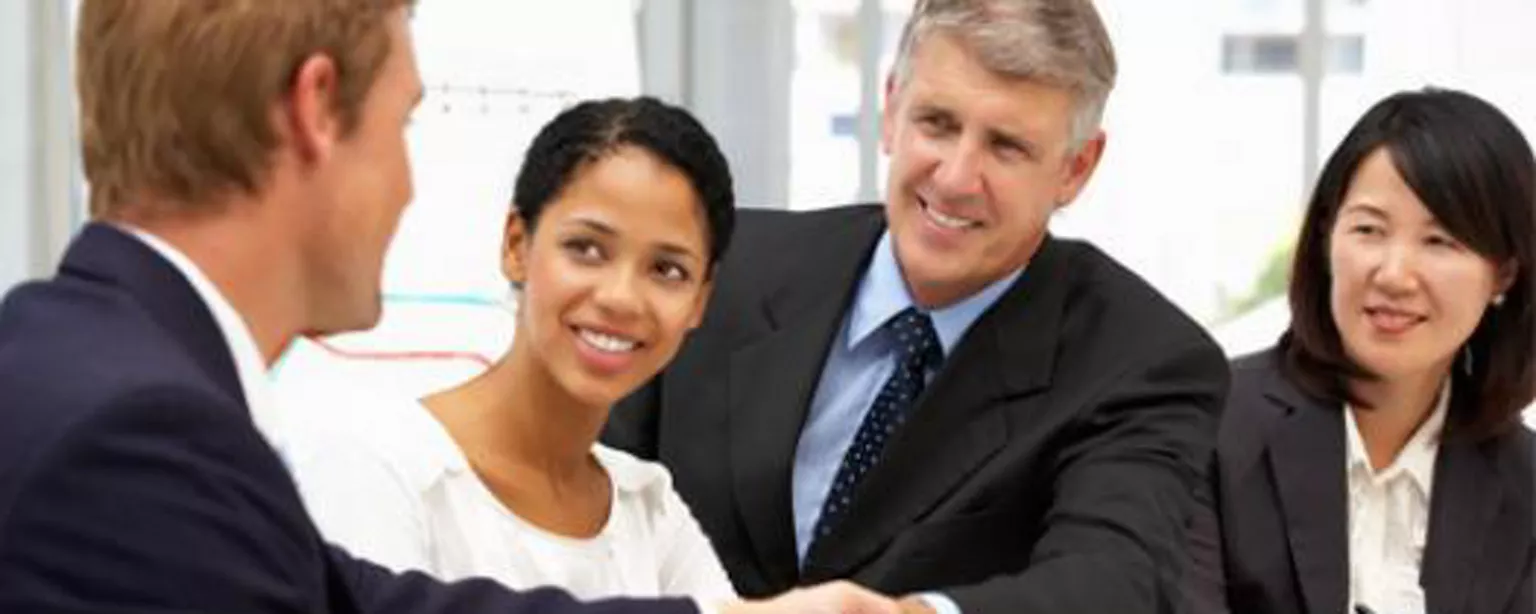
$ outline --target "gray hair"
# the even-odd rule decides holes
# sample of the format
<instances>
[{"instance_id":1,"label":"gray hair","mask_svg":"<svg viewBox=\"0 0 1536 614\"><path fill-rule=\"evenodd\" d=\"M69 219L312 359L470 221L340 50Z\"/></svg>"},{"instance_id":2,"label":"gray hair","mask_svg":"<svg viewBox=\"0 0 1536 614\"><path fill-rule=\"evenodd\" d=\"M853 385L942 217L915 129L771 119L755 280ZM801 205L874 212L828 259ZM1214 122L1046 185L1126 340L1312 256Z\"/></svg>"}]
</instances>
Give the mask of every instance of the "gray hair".
<instances>
[{"instance_id":1,"label":"gray hair","mask_svg":"<svg viewBox=\"0 0 1536 614\"><path fill-rule=\"evenodd\" d=\"M919 43L935 32L953 35L987 69L1002 76L1068 89L1074 95L1076 107L1071 127L1071 150L1075 150L1096 133L1102 120L1105 103L1116 79L1117 66L1113 47L1101 19L1091 0L918 0L902 32L893 71L898 88L910 78L912 53Z\"/></svg>"}]
</instances>

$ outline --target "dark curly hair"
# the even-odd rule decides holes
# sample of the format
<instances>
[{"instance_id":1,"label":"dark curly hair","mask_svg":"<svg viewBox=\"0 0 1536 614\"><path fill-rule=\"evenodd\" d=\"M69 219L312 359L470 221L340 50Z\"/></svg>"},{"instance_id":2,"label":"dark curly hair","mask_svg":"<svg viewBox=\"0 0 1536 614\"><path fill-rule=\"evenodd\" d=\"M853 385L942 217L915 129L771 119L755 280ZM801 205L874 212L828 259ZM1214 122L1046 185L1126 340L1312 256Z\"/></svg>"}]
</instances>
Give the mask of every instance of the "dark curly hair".
<instances>
[{"instance_id":1,"label":"dark curly hair","mask_svg":"<svg viewBox=\"0 0 1536 614\"><path fill-rule=\"evenodd\" d=\"M531 232L536 226L544 207L566 187L583 167L627 146L643 149L682 173L688 180L702 203L708 223L709 234L707 242L711 264L717 263L729 244L735 221L733 181L727 162L713 137L688 111L650 97L639 97L584 101L560 113L540 130L526 151L515 185L512 205Z\"/></svg>"}]
</instances>

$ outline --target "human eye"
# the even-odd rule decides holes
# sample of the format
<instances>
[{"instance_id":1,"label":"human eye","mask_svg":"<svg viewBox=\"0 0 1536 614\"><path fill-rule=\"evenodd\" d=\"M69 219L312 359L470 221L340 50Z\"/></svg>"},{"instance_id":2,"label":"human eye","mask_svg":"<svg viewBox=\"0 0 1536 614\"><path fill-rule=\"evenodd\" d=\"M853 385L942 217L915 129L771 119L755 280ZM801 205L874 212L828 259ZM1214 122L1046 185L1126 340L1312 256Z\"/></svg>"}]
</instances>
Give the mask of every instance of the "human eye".
<instances>
[{"instance_id":1,"label":"human eye","mask_svg":"<svg viewBox=\"0 0 1536 614\"><path fill-rule=\"evenodd\" d=\"M660 259L653 266L653 272L661 279L669 283L680 284L688 282L692 279L692 275L688 268L675 261L667 259Z\"/></svg>"},{"instance_id":2,"label":"human eye","mask_svg":"<svg viewBox=\"0 0 1536 614\"><path fill-rule=\"evenodd\" d=\"M605 251L597 241L587 237L572 237L561 242L561 249L579 263L590 264L601 262L606 256Z\"/></svg>"}]
</instances>

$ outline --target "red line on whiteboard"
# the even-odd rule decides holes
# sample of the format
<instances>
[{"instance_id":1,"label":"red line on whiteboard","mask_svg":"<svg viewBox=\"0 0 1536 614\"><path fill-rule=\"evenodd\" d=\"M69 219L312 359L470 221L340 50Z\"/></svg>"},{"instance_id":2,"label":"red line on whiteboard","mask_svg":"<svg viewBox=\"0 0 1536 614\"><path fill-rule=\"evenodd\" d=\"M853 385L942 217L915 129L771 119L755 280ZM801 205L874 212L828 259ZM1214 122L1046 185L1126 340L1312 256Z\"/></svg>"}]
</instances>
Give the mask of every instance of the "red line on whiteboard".
<instances>
[{"instance_id":1,"label":"red line on whiteboard","mask_svg":"<svg viewBox=\"0 0 1536 614\"><path fill-rule=\"evenodd\" d=\"M328 353L343 358L359 360L388 361L449 360L468 360L488 368L493 364L491 360L477 353L458 351L432 351L428 350L416 351L364 351L343 349L323 340L313 338L309 340Z\"/></svg>"}]
</instances>

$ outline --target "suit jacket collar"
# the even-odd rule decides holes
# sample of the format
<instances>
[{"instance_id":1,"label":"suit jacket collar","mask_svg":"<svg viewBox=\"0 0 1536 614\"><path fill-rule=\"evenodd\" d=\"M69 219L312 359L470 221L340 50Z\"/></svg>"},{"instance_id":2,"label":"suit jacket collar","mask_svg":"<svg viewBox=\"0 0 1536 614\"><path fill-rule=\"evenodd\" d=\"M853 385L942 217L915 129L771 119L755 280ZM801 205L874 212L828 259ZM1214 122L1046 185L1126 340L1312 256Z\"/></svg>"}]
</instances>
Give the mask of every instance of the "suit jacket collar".
<instances>
[{"instance_id":1,"label":"suit jacket collar","mask_svg":"<svg viewBox=\"0 0 1536 614\"><path fill-rule=\"evenodd\" d=\"M1478 443L1451 437L1444 440L1438 453L1430 505L1430 521L1420 575L1428 611L1445 614L1480 614L1500 612L1518 587L1532 547L1530 464L1529 453L1521 453L1515 435ZM1294 568L1308 612L1316 614L1346 611L1349 591L1348 503L1342 406L1308 397L1272 367L1263 386L1265 396L1286 411L1277 424L1269 446ZM1480 590L1472 591L1474 579Z\"/></svg>"},{"instance_id":2,"label":"suit jacket collar","mask_svg":"<svg viewBox=\"0 0 1536 614\"><path fill-rule=\"evenodd\" d=\"M193 288L175 267L136 238L108 224L91 223L84 228L67 249L60 266L60 277L76 277L112 285L128 294L193 360L216 385L243 407L246 403L231 352L211 313Z\"/></svg>"},{"instance_id":3,"label":"suit jacket collar","mask_svg":"<svg viewBox=\"0 0 1536 614\"><path fill-rule=\"evenodd\" d=\"M910 525L922 519L1027 425L1010 423L1006 404L1049 387L1072 273L1066 246L1048 238L1018 280L980 317L945 362L916 404L903 427L890 438L878 464L863 479L839 529L812 544L805 565L806 579L817 581L852 575Z\"/></svg>"},{"instance_id":4,"label":"suit jacket collar","mask_svg":"<svg viewBox=\"0 0 1536 614\"><path fill-rule=\"evenodd\" d=\"M1271 470L1278 490L1292 562L1307 612L1320 613L1347 612L1349 596L1348 492L1345 472L1345 433L1339 406L1310 398L1283 378L1276 369L1270 369L1263 385L1265 396L1284 410L1270 444Z\"/></svg>"},{"instance_id":5,"label":"suit jacket collar","mask_svg":"<svg viewBox=\"0 0 1536 614\"><path fill-rule=\"evenodd\" d=\"M1420 578L1429 612L1452 614L1493 614L1502 611L1514 595L1530 562L1532 544L1531 457L1516 444L1517 437L1510 435L1477 443L1452 436L1441 442L1430 503L1430 520Z\"/></svg>"},{"instance_id":6,"label":"suit jacket collar","mask_svg":"<svg viewBox=\"0 0 1536 614\"><path fill-rule=\"evenodd\" d=\"M783 261L785 268L777 272L776 283L765 290L760 315L754 323L759 333L731 354L729 371L730 449L735 494L742 519L762 571L771 584L783 586L797 583L799 572L791 497L794 454L824 362L874 244L886 225L879 208L870 208L850 223L827 226L824 235L796 247L804 248Z\"/></svg>"},{"instance_id":7,"label":"suit jacket collar","mask_svg":"<svg viewBox=\"0 0 1536 614\"><path fill-rule=\"evenodd\" d=\"M887 445L882 461L864 479L840 531L818 540L809 551L801 579L796 567L790 485L795 447L828 352L849 305L858 280L885 225L877 207L854 222L831 230L808 246L767 292L762 311L762 333L731 356L731 399L732 464L743 520L766 575L774 582L812 581L849 575L909 525L929 511L1009 440L1009 424L999 401L1032 393L1049 385L1071 270L1067 249L1048 239L1020 278L966 333L915 407L907 423Z\"/></svg>"}]
</instances>

